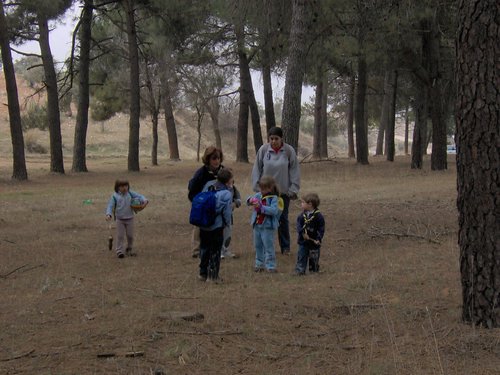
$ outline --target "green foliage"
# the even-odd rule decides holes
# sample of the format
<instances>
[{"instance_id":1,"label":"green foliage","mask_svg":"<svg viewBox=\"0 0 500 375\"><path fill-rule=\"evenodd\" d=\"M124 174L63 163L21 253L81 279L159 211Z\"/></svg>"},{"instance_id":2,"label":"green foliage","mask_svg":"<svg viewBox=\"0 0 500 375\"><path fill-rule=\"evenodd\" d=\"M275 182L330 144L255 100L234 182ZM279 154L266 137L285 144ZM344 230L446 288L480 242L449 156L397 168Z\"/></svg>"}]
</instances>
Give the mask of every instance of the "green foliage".
<instances>
[{"instance_id":1,"label":"green foliage","mask_svg":"<svg viewBox=\"0 0 500 375\"><path fill-rule=\"evenodd\" d=\"M21 76L25 80L26 80L31 88L37 87L43 82L44 76L44 71L42 66L42 62L41 58L34 56L28 56L30 57L25 57L17 61L14 65L15 70L17 74Z\"/></svg>"},{"instance_id":2,"label":"green foliage","mask_svg":"<svg viewBox=\"0 0 500 375\"><path fill-rule=\"evenodd\" d=\"M48 129L49 125L46 107L42 105L36 104L31 104L27 110L21 117L22 129L25 131L31 129L38 129L44 131Z\"/></svg>"}]
</instances>

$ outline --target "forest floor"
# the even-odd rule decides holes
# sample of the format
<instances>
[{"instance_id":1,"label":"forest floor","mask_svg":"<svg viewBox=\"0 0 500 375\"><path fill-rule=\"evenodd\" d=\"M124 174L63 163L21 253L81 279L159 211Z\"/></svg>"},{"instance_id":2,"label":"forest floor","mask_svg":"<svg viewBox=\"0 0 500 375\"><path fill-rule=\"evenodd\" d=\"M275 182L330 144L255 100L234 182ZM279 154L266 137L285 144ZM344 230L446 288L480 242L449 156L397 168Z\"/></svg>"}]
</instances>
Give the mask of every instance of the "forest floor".
<instances>
[{"instance_id":1,"label":"forest floor","mask_svg":"<svg viewBox=\"0 0 500 375\"><path fill-rule=\"evenodd\" d=\"M65 159L67 175L50 174L48 154L27 154L29 182L12 182L7 126L3 122L0 126L0 185L2 214L0 220L0 374L445 374L500 374L500 332L465 325L461 319L461 291L457 239L456 170L454 155L449 155L448 171L431 172L427 156L422 170L411 170L409 156L398 156L394 163L371 157L369 166L359 166L353 160L338 158L327 161L301 164L302 192L316 191L321 197L320 208L327 222L318 275L293 276L297 250L294 245L291 257L278 255L278 274L255 274L249 211L243 207L235 210L232 249L240 258L222 260L220 285L197 281L198 260L191 257L190 242L192 228L188 222L187 182L199 164L193 161L169 162L163 153L158 167L149 166L143 153L140 173L127 173L124 152L118 150L117 134L103 133L116 142L104 143L103 137L89 136L89 174L70 173L71 159ZM129 178L132 188L150 198L150 205L136 216L136 256L120 260L108 247L109 228L103 213L117 176ZM236 184L244 197L251 193L250 182L251 165L226 160L224 164L234 169ZM299 214L299 204L291 204L290 222ZM63 125L65 143L70 145L69 125ZM297 237L292 224L292 238Z\"/></svg>"}]
</instances>

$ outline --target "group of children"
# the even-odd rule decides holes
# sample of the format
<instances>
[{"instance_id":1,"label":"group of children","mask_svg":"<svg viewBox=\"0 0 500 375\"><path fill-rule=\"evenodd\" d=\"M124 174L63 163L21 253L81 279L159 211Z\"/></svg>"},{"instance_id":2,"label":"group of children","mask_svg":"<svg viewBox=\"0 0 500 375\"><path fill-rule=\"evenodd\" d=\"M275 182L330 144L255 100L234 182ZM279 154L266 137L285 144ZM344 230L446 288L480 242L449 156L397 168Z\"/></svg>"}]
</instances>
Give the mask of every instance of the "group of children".
<instances>
[{"instance_id":1,"label":"group of children","mask_svg":"<svg viewBox=\"0 0 500 375\"><path fill-rule=\"evenodd\" d=\"M232 170L222 167L222 152L218 152L215 157L209 152L210 157L189 183L189 198L192 202L200 192L214 190L214 207L216 214L213 222L206 226L196 227L194 239L199 238L199 273L198 278L203 281L218 282L221 258L230 254L227 248L231 239L232 214L233 208L241 206L241 199L235 185ZM253 228L253 242L255 250L254 272L276 273L276 255L274 247L274 239L276 235L283 204L274 178L270 176L262 176L258 183L260 191L246 199L246 204L252 211L250 222ZM310 272L318 272L321 244L325 230L325 220L319 209L320 200L317 194L309 193L301 197L301 214L297 217L296 227L298 235L298 253L295 274L304 275L308 266ZM133 255L133 229L134 209L143 209L149 202L142 194L131 191L128 181L118 179L115 184L115 191L109 201L106 210L106 221L115 217L117 225L117 237L116 252L119 259L127 255ZM210 168L211 158L217 159L212 164L218 168ZM125 236L128 241L125 248Z\"/></svg>"}]
</instances>

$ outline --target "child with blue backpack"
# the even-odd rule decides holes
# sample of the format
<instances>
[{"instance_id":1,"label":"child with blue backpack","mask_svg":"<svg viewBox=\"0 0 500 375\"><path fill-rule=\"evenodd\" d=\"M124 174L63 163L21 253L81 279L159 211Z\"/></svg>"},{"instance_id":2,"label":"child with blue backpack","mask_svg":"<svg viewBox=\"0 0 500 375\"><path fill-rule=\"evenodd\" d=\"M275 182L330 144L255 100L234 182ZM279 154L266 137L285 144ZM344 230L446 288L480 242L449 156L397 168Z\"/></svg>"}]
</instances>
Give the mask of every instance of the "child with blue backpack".
<instances>
[{"instance_id":1,"label":"child with blue backpack","mask_svg":"<svg viewBox=\"0 0 500 375\"><path fill-rule=\"evenodd\" d=\"M279 195L275 179L270 176L262 176L258 182L259 192L247 199L247 205L253 209L251 219L251 223L253 227L253 240L256 253L254 271L261 272L265 270L270 273L276 273L276 256L274 246L274 238L279 225L280 216L283 209L283 202Z\"/></svg>"},{"instance_id":2,"label":"child with blue backpack","mask_svg":"<svg viewBox=\"0 0 500 375\"><path fill-rule=\"evenodd\" d=\"M232 170L224 168L218 172L216 182L204 188L205 192L211 191L212 193L198 195L193 198L193 204L190 215L190 222L200 227L200 247L199 281L215 282L219 281L219 275L221 256L221 250L223 246L224 236L224 228L231 225L233 192L231 190L234 182ZM206 207L197 207L198 202ZM206 201L202 201L206 195Z\"/></svg>"},{"instance_id":3,"label":"child with blue backpack","mask_svg":"<svg viewBox=\"0 0 500 375\"><path fill-rule=\"evenodd\" d=\"M133 253L134 233L134 213L136 209L142 209L147 206L148 200L142 195L131 190L128 180L116 179L114 187L114 192L108 202L106 210L106 220L109 221L114 217L116 221L116 231L117 235L116 252L118 258L124 258L125 254L130 255L136 255ZM127 238L127 245L124 249L125 237Z\"/></svg>"}]
</instances>

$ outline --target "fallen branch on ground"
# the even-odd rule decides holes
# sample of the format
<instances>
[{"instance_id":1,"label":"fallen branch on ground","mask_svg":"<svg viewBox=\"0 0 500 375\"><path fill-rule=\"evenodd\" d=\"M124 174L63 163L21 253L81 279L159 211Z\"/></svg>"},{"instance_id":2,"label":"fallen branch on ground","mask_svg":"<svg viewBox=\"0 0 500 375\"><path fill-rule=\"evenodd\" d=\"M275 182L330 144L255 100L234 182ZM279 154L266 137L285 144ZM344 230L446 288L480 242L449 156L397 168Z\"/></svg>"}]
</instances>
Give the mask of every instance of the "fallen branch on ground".
<instances>
[{"instance_id":1,"label":"fallen branch on ground","mask_svg":"<svg viewBox=\"0 0 500 375\"><path fill-rule=\"evenodd\" d=\"M386 231L378 227L374 226L372 226L368 232L372 237L393 236L397 237L398 239L406 237L409 238L415 238L425 240L429 242L437 244L441 244L442 243L429 237L406 232L407 233L401 232Z\"/></svg>"}]
</instances>

